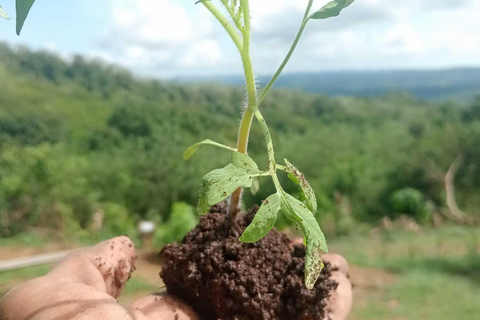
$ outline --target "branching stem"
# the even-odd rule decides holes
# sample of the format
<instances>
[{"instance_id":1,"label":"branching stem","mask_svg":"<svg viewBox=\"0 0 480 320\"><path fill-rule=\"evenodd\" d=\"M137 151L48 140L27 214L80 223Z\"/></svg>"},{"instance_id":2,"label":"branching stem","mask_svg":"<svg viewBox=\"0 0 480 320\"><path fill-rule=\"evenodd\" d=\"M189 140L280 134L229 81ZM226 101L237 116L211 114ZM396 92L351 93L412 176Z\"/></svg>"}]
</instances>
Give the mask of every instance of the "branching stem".
<instances>
[{"instance_id":1,"label":"branching stem","mask_svg":"<svg viewBox=\"0 0 480 320\"><path fill-rule=\"evenodd\" d=\"M258 98L257 105L258 107L262 103L265 98L284 69L291 57L297 46L300 39L309 20L309 16L312 5L314 0L309 0L309 2L303 18L302 23L294 41L287 55L278 69L272 78L269 82L261 92Z\"/></svg>"}]
</instances>

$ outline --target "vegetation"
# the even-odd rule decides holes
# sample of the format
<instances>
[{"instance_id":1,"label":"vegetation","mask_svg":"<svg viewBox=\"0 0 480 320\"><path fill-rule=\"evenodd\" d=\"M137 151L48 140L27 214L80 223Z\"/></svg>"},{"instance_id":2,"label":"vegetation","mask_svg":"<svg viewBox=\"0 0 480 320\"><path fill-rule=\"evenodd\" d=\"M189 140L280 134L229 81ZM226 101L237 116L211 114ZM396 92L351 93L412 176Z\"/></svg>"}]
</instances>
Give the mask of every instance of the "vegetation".
<instances>
[{"instance_id":1,"label":"vegetation","mask_svg":"<svg viewBox=\"0 0 480 320\"><path fill-rule=\"evenodd\" d=\"M214 88L198 85L180 85L137 79L127 72L116 67L78 57L67 63L56 56L45 52L32 52L25 48L10 49L6 44L0 44L0 81L2 88L0 99L0 199L2 236L12 236L30 226L42 226L64 231L64 235L77 236L90 227L93 214L98 209L105 211L108 220L119 209L134 221L154 217L167 221L172 204L179 201L195 204L201 174L228 161L228 155L220 153L212 157L197 157L195 165L179 162L184 146L192 144L199 136L213 136L224 144L233 145L236 138L230 127L235 125L235 116L241 108L242 89L218 86ZM431 208L427 215L428 221L433 211L441 212L445 205L444 176L452 162L460 155L464 156L455 180L457 201L460 208L471 215L478 215L480 121L480 99L469 105L423 102L402 94L393 94L378 98L335 98L289 91L274 91L264 102L263 112L269 120L272 137L279 142L276 153L279 157L292 159L308 177L313 188L317 190L318 216L326 226L333 225L327 232L337 234L348 233L352 227L351 221L374 222L384 216L397 217L403 213L415 215L412 210L394 200L394 194L403 189L416 189ZM268 163L263 153L262 134L258 127L253 126L249 154L260 163ZM273 186L267 181L260 181L261 187L257 195L245 194L245 207L259 202L273 192ZM299 191L295 184L288 184L286 177L280 177L285 189L292 194ZM283 228L288 222L280 216L277 225Z\"/></svg>"}]
</instances>

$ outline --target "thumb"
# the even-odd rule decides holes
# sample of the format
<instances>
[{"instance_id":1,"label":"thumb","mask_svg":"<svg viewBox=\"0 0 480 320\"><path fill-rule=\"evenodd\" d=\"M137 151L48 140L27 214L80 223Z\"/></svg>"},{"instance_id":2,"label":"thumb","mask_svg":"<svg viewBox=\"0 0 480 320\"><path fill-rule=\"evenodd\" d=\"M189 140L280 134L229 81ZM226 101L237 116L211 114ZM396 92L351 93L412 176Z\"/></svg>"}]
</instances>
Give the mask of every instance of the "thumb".
<instances>
[{"instance_id":1,"label":"thumb","mask_svg":"<svg viewBox=\"0 0 480 320\"><path fill-rule=\"evenodd\" d=\"M58 278L62 278L85 284L95 288L100 291L107 293L117 299L135 269L136 254L134 246L131 240L125 236L121 236L103 242L92 247L78 250L71 253L66 256L47 276Z\"/></svg>"}]
</instances>

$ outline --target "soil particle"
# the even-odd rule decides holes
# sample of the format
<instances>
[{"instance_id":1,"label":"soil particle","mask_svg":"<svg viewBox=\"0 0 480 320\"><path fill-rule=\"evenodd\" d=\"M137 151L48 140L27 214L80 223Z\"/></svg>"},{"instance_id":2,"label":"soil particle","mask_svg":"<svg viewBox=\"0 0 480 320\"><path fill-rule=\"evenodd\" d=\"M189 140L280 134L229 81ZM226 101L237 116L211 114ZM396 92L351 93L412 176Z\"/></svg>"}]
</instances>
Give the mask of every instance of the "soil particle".
<instances>
[{"instance_id":1,"label":"soil particle","mask_svg":"<svg viewBox=\"0 0 480 320\"><path fill-rule=\"evenodd\" d=\"M331 267L327 262L313 290L308 290L304 284L304 262L305 248L303 244L294 246L288 237L275 229L268 233L266 237L254 244L244 244L237 239L252 220L257 208L236 220L230 229L227 228L225 209L223 206L213 206L210 214L201 217L199 224L184 239L181 244L168 244L162 251L164 262L161 275L169 293L178 296L194 307L203 320L317 320L324 319L326 311L326 303L330 293L338 285L331 277Z\"/></svg>"}]
</instances>

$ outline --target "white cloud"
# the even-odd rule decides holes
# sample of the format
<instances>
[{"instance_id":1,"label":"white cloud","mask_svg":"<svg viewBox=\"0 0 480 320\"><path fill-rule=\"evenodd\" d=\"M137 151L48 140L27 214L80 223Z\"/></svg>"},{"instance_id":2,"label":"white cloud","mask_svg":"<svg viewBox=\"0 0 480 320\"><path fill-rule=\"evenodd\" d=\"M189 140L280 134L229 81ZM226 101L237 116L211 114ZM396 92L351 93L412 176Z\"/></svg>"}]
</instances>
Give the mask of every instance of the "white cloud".
<instances>
[{"instance_id":1,"label":"white cloud","mask_svg":"<svg viewBox=\"0 0 480 320\"><path fill-rule=\"evenodd\" d=\"M480 30L480 1L473 0L357 0L337 18L319 21L311 21L289 67L288 71L305 71L326 69L361 68L381 68L447 66L462 64L480 64L480 34L475 30ZM240 72L239 60L232 44L214 18L200 5L194 6L194 0L103 0L108 2L110 9L110 25L107 33L102 36L98 52L109 60L123 64L138 71L156 76L171 74ZM252 50L258 73L272 73L285 55L298 29L308 0L251 0L251 9L254 44ZM316 0L314 8L319 8L329 0Z\"/></svg>"}]
</instances>

